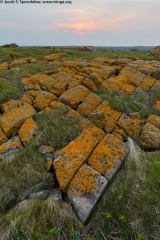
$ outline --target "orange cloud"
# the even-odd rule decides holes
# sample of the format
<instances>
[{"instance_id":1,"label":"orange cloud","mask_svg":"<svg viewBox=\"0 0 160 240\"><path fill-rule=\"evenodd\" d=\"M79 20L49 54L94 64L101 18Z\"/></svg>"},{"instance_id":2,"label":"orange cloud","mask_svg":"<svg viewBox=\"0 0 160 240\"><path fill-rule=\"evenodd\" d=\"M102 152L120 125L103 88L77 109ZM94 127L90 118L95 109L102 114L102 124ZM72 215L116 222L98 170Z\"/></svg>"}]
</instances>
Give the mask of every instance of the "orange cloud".
<instances>
[{"instance_id":1,"label":"orange cloud","mask_svg":"<svg viewBox=\"0 0 160 240\"><path fill-rule=\"evenodd\" d=\"M103 28L102 25L94 23L59 23L61 24L57 24L56 27L56 28L60 28L64 29L68 28L69 29L73 29L74 33L78 35L84 35L86 32L94 30L99 30Z\"/></svg>"}]
</instances>

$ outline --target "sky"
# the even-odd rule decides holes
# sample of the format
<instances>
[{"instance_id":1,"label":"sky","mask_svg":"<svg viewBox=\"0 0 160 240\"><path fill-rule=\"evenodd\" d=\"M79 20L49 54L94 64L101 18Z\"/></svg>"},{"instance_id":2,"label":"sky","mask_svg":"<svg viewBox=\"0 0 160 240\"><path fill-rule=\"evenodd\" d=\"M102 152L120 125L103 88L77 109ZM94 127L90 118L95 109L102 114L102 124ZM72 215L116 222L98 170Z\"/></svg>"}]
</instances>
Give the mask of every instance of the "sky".
<instances>
[{"instance_id":1,"label":"sky","mask_svg":"<svg viewBox=\"0 0 160 240\"><path fill-rule=\"evenodd\" d=\"M19 3L6 3L6 1L17 1L15 0L0 0L0 45L16 42L20 46L69 46L76 45L87 46L91 45L96 46L153 46L160 45L160 0L72 0L72 4L46 3L42 3L43 0L35 0L37 1L41 1L41 4L35 3L20 3L26 0L17 0ZM49 2L53 0L45 0Z\"/></svg>"}]
</instances>

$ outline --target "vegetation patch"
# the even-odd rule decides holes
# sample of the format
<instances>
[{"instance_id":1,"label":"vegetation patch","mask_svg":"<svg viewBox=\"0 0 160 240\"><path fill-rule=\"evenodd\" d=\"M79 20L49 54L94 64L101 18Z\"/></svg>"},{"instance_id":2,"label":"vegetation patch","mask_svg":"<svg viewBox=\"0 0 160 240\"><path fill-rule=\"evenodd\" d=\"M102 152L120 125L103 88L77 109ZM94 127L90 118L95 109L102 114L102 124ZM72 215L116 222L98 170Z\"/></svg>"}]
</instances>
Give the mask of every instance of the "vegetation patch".
<instances>
[{"instance_id":1,"label":"vegetation patch","mask_svg":"<svg viewBox=\"0 0 160 240\"><path fill-rule=\"evenodd\" d=\"M123 93L118 93L114 91L107 91L103 92L97 92L96 94L104 100L109 102L113 109L120 111L126 114L137 112L141 113L142 117L145 118L149 116L150 115L155 115L160 116L160 111L154 109L155 102L159 100L160 98L160 93L156 91L151 91L148 95L138 94L130 95Z\"/></svg>"},{"instance_id":2,"label":"vegetation patch","mask_svg":"<svg viewBox=\"0 0 160 240\"><path fill-rule=\"evenodd\" d=\"M51 111L48 113L43 113L36 117L35 121L36 121L40 129L40 133L37 137L37 141L38 145L41 144L48 145L52 147L56 150L58 150L64 147L65 146L79 135L81 131L81 129L77 120L68 117L68 116L64 114L67 113L68 109L67 107L63 107L65 108L61 108L61 110L55 110Z\"/></svg>"},{"instance_id":3,"label":"vegetation patch","mask_svg":"<svg viewBox=\"0 0 160 240\"><path fill-rule=\"evenodd\" d=\"M21 84L16 82L12 82L7 80L0 79L0 103L4 102L10 99L15 99L19 98L22 93L22 88Z\"/></svg>"}]
</instances>

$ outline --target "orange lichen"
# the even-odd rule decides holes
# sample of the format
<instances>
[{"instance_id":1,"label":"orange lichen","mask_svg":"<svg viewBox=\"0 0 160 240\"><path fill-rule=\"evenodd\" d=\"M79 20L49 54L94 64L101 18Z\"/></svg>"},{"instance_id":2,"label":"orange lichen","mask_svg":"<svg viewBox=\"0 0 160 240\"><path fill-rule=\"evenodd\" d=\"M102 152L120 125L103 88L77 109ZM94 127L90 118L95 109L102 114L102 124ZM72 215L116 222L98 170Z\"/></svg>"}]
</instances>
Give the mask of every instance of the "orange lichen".
<instances>
[{"instance_id":1,"label":"orange lichen","mask_svg":"<svg viewBox=\"0 0 160 240\"><path fill-rule=\"evenodd\" d=\"M76 109L81 102L84 101L89 94L91 92L88 89L81 85L78 86L70 89L61 95L59 99L61 102L67 105L68 105L74 109Z\"/></svg>"},{"instance_id":2,"label":"orange lichen","mask_svg":"<svg viewBox=\"0 0 160 240\"><path fill-rule=\"evenodd\" d=\"M19 99L24 103L22 104L29 103L31 106L33 103L34 98L28 93L25 94Z\"/></svg>"},{"instance_id":3,"label":"orange lichen","mask_svg":"<svg viewBox=\"0 0 160 240\"><path fill-rule=\"evenodd\" d=\"M11 111L23 105L21 101L20 100L16 100L12 99L4 103L1 103L0 107L2 111L2 112L6 113Z\"/></svg>"},{"instance_id":4,"label":"orange lichen","mask_svg":"<svg viewBox=\"0 0 160 240\"><path fill-rule=\"evenodd\" d=\"M72 179L70 184L69 185L67 193L68 192L73 192L75 197L75 195L83 194L87 194L86 193L90 194L94 193L95 189L96 189L97 183L96 179L99 178L100 174L94 170L86 164L84 164L79 170L73 179Z\"/></svg>"},{"instance_id":5,"label":"orange lichen","mask_svg":"<svg viewBox=\"0 0 160 240\"><path fill-rule=\"evenodd\" d=\"M155 126L156 127L160 128L160 117L158 117L160 116L150 115L147 120L147 122L149 122Z\"/></svg>"},{"instance_id":6,"label":"orange lichen","mask_svg":"<svg viewBox=\"0 0 160 240\"><path fill-rule=\"evenodd\" d=\"M57 100L57 97L53 94L45 91L41 91L37 96L34 101L33 106L39 111L43 110L53 101Z\"/></svg>"},{"instance_id":7,"label":"orange lichen","mask_svg":"<svg viewBox=\"0 0 160 240\"><path fill-rule=\"evenodd\" d=\"M15 135L18 131L19 129L26 120L27 118L32 117L36 115L36 112L34 108L30 105L28 104L26 104L23 106L13 110L10 112L3 115L2 116L0 119L0 126L8 138L9 137Z\"/></svg>"},{"instance_id":8,"label":"orange lichen","mask_svg":"<svg viewBox=\"0 0 160 240\"><path fill-rule=\"evenodd\" d=\"M78 113L85 117L89 116L89 114L95 110L102 102L102 99L95 94L94 93L90 93L84 101L78 106L77 111Z\"/></svg>"},{"instance_id":9,"label":"orange lichen","mask_svg":"<svg viewBox=\"0 0 160 240\"><path fill-rule=\"evenodd\" d=\"M0 71L5 70L9 69L8 68L8 63L6 62L4 62L0 64Z\"/></svg>"},{"instance_id":10,"label":"orange lichen","mask_svg":"<svg viewBox=\"0 0 160 240\"><path fill-rule=\"evenodd\" d=\"M71 142L65 147L54 154L55 159L53 163L53 167L54 167L57 178L58 181L62 190L66 190L67 187L70 181L74 176L77 171L80 167L80 166L86 162L89 156L99 141L93 136L91 132L87 131L83 131L76 139Z\"/></svg>"},{"instance_id":11,"label":"orange lichen","mask_svg":"<svg viewBox=\"0 0 160 240\"><path fill-rule=\"evenodd\" d=\"M87 162L89 166L90 166L101 174L104 175L108 168L112 167L112 165L114 165L117 160L123 160L126 156L128 152L128 150L126 144L124 143L119 139L110 134L108 134L98 145L92 153Z\"/></svg>"},{"instance_id":12,"label":"orange lichen","mask_svg":"<svg viewBox=\"0 0 160 240\"><path fill-rule=\"evenodd\" d=\"M0 145L2 145L7 139L6 135L4 134L1 128L0 129Z\"/></svg>"},{"instance_id":13,"label":"orange lichen","mask_svg":"<svg viewBox=\"0 0 160 240\"><path fill-rule=\"evenodd\" d=\"M28 118L22 126L18 132L19 137L22 143L24 144L30 140L31 138L37 134L38 130L39 129L37 124L36 124L32 118Z\"/></svg>"}]
</instances>

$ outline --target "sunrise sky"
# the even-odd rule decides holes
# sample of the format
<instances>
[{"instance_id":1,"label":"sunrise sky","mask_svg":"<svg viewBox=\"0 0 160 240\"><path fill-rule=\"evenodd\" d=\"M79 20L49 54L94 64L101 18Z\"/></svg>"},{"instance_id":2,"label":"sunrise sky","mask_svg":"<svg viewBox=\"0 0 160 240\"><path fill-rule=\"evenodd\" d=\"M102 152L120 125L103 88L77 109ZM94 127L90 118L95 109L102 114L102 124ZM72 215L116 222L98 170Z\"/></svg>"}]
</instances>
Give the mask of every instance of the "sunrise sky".
<instances>
[{"instance_id":1,"label":"sunrise sky","mask_svg":"<svg viewBox=\"0 0 160 240\"><path fill-rule=\"evenodd\" d=\"M107 46L135 46L139 45L144 46L152 46L160 44L160 0L72 0L72 4L5 4L0 3L0 45L15 42L21 46L50 46L48 45L57 46L84 45Z\"/></svg>"}]
</instances>

